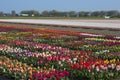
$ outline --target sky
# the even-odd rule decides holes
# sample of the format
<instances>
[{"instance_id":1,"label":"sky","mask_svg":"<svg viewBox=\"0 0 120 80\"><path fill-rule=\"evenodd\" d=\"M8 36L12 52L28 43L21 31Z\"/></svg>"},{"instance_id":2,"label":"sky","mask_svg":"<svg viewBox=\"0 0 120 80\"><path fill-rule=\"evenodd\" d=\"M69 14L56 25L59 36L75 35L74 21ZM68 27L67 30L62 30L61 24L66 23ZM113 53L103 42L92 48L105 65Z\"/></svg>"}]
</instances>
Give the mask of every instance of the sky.
<instances>
[{"instance_id":1,"label":"sky","mask_svg":"<svg viewBox=\"0 0 120 80\"><path fill-rule=\"evenodd\" d=\"M11 10L16 10L16 12L19 12L23 10L37 10L37 11L41 12L45 10L51 10L66 11L94 11L109 10L116 10L120 11L120 0L1 0L0 3L0 11L9 12L11 12Z\"/></svg>"}]
</instances>

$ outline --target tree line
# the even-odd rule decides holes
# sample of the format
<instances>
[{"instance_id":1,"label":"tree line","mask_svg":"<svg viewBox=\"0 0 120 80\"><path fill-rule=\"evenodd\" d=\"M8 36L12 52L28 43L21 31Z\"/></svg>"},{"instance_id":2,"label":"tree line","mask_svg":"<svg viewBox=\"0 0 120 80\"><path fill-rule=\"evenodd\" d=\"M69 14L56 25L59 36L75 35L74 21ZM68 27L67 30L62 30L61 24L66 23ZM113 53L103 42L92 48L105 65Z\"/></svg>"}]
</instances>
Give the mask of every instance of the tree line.
<instances>
[{"instance_id":1,"label":"tree line","mask_svg":"<svg viewBox=\"0 0 120 80\"><path fill-rule=\"evenodd\" d=\"M120 19L120 12L116 10L104 11L91 11L93 12L89 11L78 11L80 12L72 11L62 11L52 10L50 11L46 10L41 12L34 10L24 10L19 13L15 13L17 12L14 10L13 10L9 13L5 13L1 11L0 12L0 16L33 16L48 17L102 17L106 16L115 17L119 17Z\"/></svg>"}]
</instances>

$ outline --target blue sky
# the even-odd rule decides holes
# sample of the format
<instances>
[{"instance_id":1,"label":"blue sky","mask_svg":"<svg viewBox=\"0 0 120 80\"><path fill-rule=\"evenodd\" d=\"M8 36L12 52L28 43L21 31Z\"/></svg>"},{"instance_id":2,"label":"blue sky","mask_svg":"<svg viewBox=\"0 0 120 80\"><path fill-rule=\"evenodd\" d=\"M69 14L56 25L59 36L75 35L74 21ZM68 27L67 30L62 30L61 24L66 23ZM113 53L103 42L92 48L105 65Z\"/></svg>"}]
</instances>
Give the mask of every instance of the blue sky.
<instances>
[{"instance_id":1,"label":"blue sky","mask_svg":"<svg viewBox=\"0 0 120 80\"><path fill-rule=\"evenodd\" d=\"M102 10L119 10L120 12L120 0L1 0L0 3L0 11L9 12L12 10L17 10L15 11L20 12L22 10L32 10L34 9L40 11L40 12L44 10L51 10L55 9L53 10L66 11L92 11L99 10L97 11Z\"/></svg>"}]
</instances>

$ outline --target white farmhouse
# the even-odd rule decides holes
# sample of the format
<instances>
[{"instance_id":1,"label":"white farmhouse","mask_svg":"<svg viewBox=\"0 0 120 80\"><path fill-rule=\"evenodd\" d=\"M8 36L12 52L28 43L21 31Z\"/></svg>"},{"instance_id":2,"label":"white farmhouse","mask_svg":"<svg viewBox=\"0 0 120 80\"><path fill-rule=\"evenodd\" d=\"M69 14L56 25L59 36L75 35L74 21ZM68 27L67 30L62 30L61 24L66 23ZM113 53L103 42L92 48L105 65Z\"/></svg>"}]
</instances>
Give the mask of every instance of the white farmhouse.
<instances>
[{"instance_id":1,"label":"white farmhouse","mask_svg":"<svg viewBox=\"0 0 120 80\"><path fill-rule=\"evenodd\" d=\"M104 16L105 19L109 19L111 17L109 16Z\"/></svg>"}]
</instances>

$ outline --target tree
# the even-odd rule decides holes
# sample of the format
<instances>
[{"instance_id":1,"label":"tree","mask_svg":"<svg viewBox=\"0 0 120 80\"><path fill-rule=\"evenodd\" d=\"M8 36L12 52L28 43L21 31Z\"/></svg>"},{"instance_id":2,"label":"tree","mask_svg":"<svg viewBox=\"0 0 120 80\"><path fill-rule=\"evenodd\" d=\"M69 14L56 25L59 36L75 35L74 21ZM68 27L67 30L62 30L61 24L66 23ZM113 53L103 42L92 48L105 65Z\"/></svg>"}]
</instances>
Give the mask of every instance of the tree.
<instances>
[{"instance_id":1,"label":"tree","mask_svg":"<svg viewBox=\"0 0 120 80\"><path fill-rule=\"evenodd\" d=\"M58 13L58 11L54 10L50 11L49 12L50 16L53 17L57 17Z\"/></svg>"},{"instance_id":2,"label":"tree","mask_svg":"<svg viewBox=\"0 0 120 80\"><path fill-rule=\"evenodd\" d=\"M30 16L39 16L39 12L34 10L23 10L25 11L21 11L20 14L28 14Z\"/></svg>"},{"instance_id":3,"label":"tree","mask_svg":"<svg viewBox=\"0 0 120 80\"><path fill-rule=\"evenodd\" d=\"M40 14L44 17L49 17L50 16L49 11L46 10L44 11Z\"/></svg>"},{"instance_id":4,"label":"tree","mask_svg":"<svg viewBox=\"0 0 120 80\"><path fill-rule=\"evenodd\" d=\"M76 17L76 12L75 11L72 11L68 12L69 17Z\"/></svg>"},{"instance_id":5,"label":"tree","mask_svg":"<svg viewBox=\"0 0 120 80\"><path fill-rule=\"evenodd\" d=\"M4 16L4 14L1 10L0 12L0 16Z\"/></svg>"},{"instance_id":6,"label":"tree","mask_svg":"<svg viewBox=\"0 0 120 80\"><path fill-rule=\"evenodd\" d=\"M115 10L110 10L112 11L108 11L107 14L108 16L115 17L119 17L120 16L120 12Z\"/></svg>"},{"instance_id":7,"label":"tree","mask_svg":"<svg viewBox=\"0 0 120 80\"><path fill-rule=\"evenodd\" d=\"M12 16L16 16L16 11L14 10L12 10L11 13Z\"/></svg>"},{"instance_id":8,"label":"tree","mask_svg":"<svg viewBox=\"0 0 120 80\"><path fill-rule=\"evenodd\" d=\"M78 12L79 16L81 17L85 17L89 16L90 12L80 11L82 12Z\"/></svg>"},{"instance_id":9,"label":"tree","mask_svg":"<svg viewBox=\"0 0 120 80\"><path fill-rule=\"evenodd\" d=\"M100 17L102 17L106 16L107 12L105 11L100 11L99 14Z\"/></svg>"},{"instance_id":10,"label":"tree","mask_svg":"<svg viewBox=\"0 0 120 80\"><path fill-rule=\"evenodd\" d=\"M100 16L100 12L99 11L95 11L91 13L91 16L95 17L99 17Z\"/></svg>"}]
</instances>

